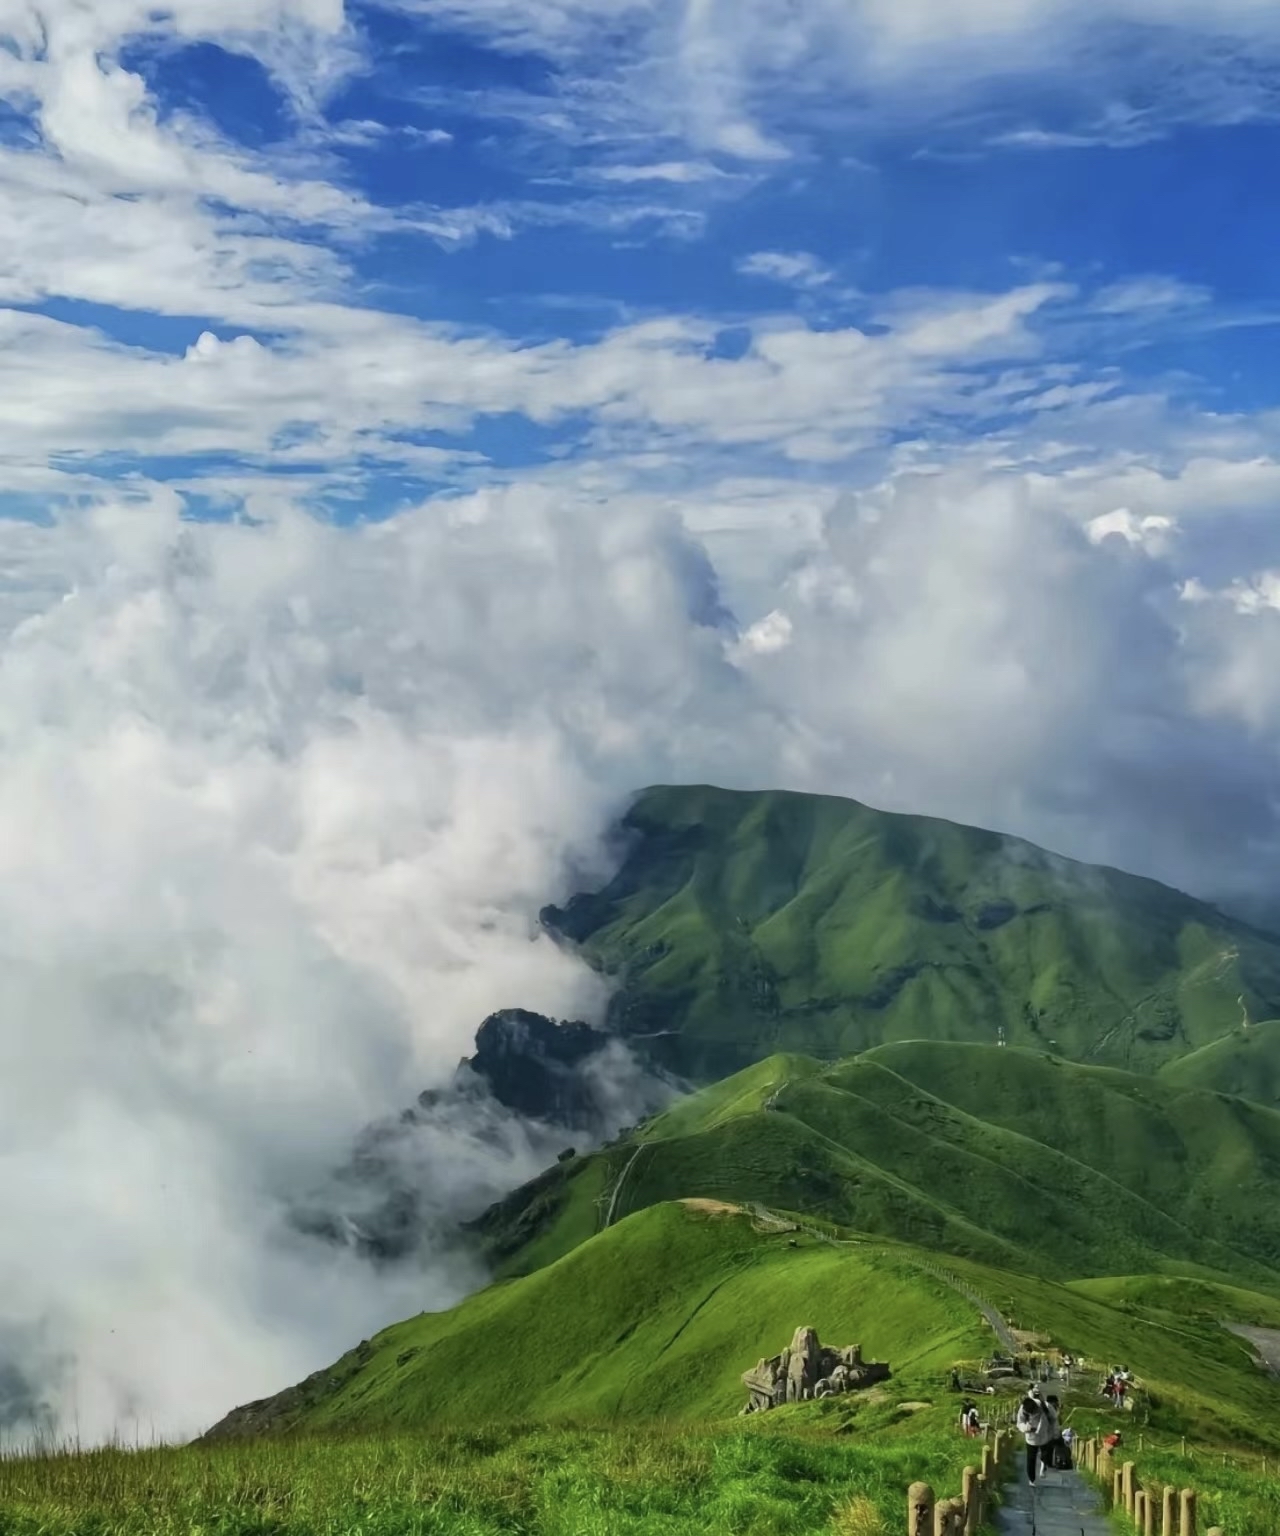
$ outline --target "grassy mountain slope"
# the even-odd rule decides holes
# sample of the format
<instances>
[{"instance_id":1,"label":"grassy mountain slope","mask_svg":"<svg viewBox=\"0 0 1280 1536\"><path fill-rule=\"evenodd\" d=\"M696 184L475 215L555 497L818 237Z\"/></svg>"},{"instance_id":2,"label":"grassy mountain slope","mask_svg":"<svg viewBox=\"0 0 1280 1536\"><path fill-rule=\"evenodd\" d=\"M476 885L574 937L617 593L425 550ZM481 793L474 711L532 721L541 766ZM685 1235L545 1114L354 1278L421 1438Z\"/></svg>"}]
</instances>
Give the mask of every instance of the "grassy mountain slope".
<instances>
[{"instance_id":1,"label":"grassy mountain slope","mask_svg":"<svg viewBox=\"0 0 1280 1536\"><path fill-rule=\"evenodd\" d=\"M1263 1328L1280 1329L1280 1298L1237 1287L1179 1276L1138 1275L1073 1281L1068 1284L1073 1291L1119 1308L1130 1308L1184 1322L1189 1318L1204 1322L1229 1321Z\"/></svg>"},{"instance_id":2,"label":"grassy mountain slope","mask_svg":"<svg viewBox=\"0 0 1280 1536\"><path fill-rule=\"evenodd\" d=\"M1280 1020L1271 1020L1245 1028L1240 1028L1188 1055L1169 1063L1160 1070L1162 1081L1179 1086L1244 1096L1273 1107L1280 1107Z\"/></svg>"},{"instance_id":3,"label":"grassy mountain slope","mask_svg":"<svg viewBox=\"0 0 1280 1536\"><path fill-rule=\"evenodd\" d=\"M492 1287L447 1313L422 1315L391 1327L303 1385L236 1414L215 1434L419 1427L505 1421L708 1420L734 1414L743 1400L740 1372L787 1342L796 1324L811 1323L830 1342L862 1342L870 1357L888 1359L895 1374L885 1389L786 1410L769 1420L821 1418L863 1432L917 1432L932 1420L897 1406L907 1401L927 1402L940 1425L955 1409L940 1387L953 1360L979 1358L992 1348L990 1328L956 1286L926 1268L930 1256L898 1245L829 1242L758 1230L744 1214L692 1204L660 1205L628 1218L535 1275ZM1138 1315L1056 1284L962 1261L953 1266L961 1284L992 1300L1027 1328L1045 1328L1064 1346L1099 1359L1120 1358L1148 1382L1153 1411L1167 1427L1212 1420L1226 1439L1263 1442L1280 1406L1280 1389L1252 1366L1247 1347L1215 1326Z\"/></svg>"},{"instance_id":4,"label":"grassy mountain slope","mask_svg":"<svg viewBox=\"0 0 1280 1536\"><path fill-rule=\"evenodd\" d=\"M692 1419L732 1415L745 1399L739 1374L786 1344L799 1322L814 1325L825 1340L863 1343L870 1357L888 1359L905 1375L938 1373L953 1357L980 1353L986 1343L979 1313L954 1291L897 1256L840 1249L807 1237L794 1249L785 1234L761 1232L742 1214L669 1202L628 1218L532 1276L491 1287L446 1313L425 1314L388 1329L285 1402L273 1399L272 1429L510 1419L558 1421L653 1416Z\"/></svg>"},{"instance_id":5,"label":"grassy mountain slope","mask_svg":"<svg viewBox=\"0 0 1280 1536\"><path fill-rule=\"evenodd\" d=\"M1002 1025L1011 1043L1054 1045L1065 1056L1149 1071L1217 1039L1237 1025L1242 996L1253 1018L1280 1014L1280 940L1150 880L1074 863L1012 838L936 820L879 812L849 800L775 792L748 793L689 787L650 789L638 798L622 824L627 846L620 870L604 889L543 912L544 922L620 983L610 1022L664 1064L697 1080L711 1081L779 1051L801 1051L830 1061L882 1042L910 1038L993 1041Z\"/></svg>"},{"instance_id":6,"label":"grassy mountain slope","mask_svg":"<svg viewBox=\"0 0 1280 1536\"><path fill-rule=\"evenodd\" d=\"M617 1145L553 1170L492 1209L477 1226L502 1274L522 1274L570 1250L584 1234L637 1209L690 1194L790 1211L999 1265L1071 1277L1168 1270L1280 1289L1280 1209L1273 1197L1280 1174L1280 1114L1247 1102L1165 1085L1151 1078L1069 1063L1032 1051L928 1042L886 1046L828 1067L803 1058L773 1058L682 1102Z\"/></svg>"}]
</instances>

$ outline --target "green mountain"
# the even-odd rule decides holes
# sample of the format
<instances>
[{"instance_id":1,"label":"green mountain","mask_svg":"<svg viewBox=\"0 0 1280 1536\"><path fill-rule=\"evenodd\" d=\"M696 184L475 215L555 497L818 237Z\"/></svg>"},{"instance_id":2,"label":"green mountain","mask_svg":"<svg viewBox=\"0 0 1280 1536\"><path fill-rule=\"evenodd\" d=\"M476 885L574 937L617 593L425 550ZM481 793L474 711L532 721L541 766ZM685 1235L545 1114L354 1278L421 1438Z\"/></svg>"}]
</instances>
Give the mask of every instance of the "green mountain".
<instances>
[{"instance_id":1,"label":"green mountain","mask_svg":"<svg viewBox=\"0 0 1280 1536\"><path fill-rule=\"evenodd\" d=\"M419 1315L386 1330L296 1388L238 1410L209 1433L208 1439L314 1430L386 1430L516 1421L577 1423L645 1419L700 1421L734 1415L745 1400L739 1374L786 1343L798 1322L815 1326L825 1341L862 1344L868 1358L889 1360L894 1374L885 1388L778 1410L770 1417L863 1432L946 1425L955 1407L940 1390L952 1361L981 1359L995 1344L979 1298L990 1297L1028 1329L1044 1329L1062 1346L1098 1360L1122 1359L1143 1378L1160 1422L1170 1428L1210 1417L1222 1437L1265 1444L1280 1407L1280 1388L1256 1370L1247 1347L1214 1323L1179 1322L1079 1293L1061 1285L960 1261L938 1271L931 1256L912 1248L776 1232L739 1210L693 1201L655 1206L621 1221L534 1275L491 1287L448 1312Z\"/></svg>"},{"instance_id":2,"label":"green mountain","mask_svg":"<svg viewBox=\"0 0 1280 1536\"><path fill-rule=\"evenodd\" d=\"M1151 880L1068 861L1017 839L937 820L880 812L849 800L787 793L663 787L641 793L622 823L622 867L604 888L543 912L544 924L617 982L609 1023L651 1058L697 1082L713 1081L778 1052L797 1051L830 1061L903 1038L995 1042L1002 1027L1010 1044L1049 1047L1068 1058L1148 1072L1226 1036L1242 1019L1280 1016L1280 939Z\"/></svg>"},{"instance_id":3,"label":"green mountain","mask_svg":"<svg viewBox=\"0 0 1280 1536\"><path fill-rule=\"evenodd\" d=\"M624 819L619 871L605 888L543 912L544 924L615 982L610 1023L643 1057L703 1087L594 1154L567 1157L490 1209L471 1229L499 1278L455 1309L400 1322L293 1389L235 1411L210 1436L521 1422L703 1421L733 1414L743 1401L740 1373L811 1323L829 1343L857 1343L895 1369L889 1388L778 1410L837 1428L882 1433L945 1427L951 1411L939 1386L951 1362L981 1357L1014 1323L1100 1361L1126 1361L1144 1380L1152 1426L1268 1445L1280 1391L1225 1322L1271 1328L1280 1314L1280 1111L1239 1094L1276 1099L1278 1037L1273 1026L1240 1029L1241 1019L1280 1017L1280 939L1149 880L1073 863L1009 837L828 798L696 788L647 790Z\"/></svg>"},{"instance_id":4,"label":"green mountain","mask_svg":"<svg viewBox=\"0 0 1280 1536\"><path fill-rule=\"evenodd\" d=\"M1280 1109L1280 1020L1269 1021L1237 1029L1190 1054L1169 1063L1160 1070L1161 1080L1170 1084L1248 1097Z\"/></svg>"},{"instance_id":5,"label":"green mountain","mask_svg":"<svg viewBox=\"0 0 1280 1536\"><path fill-rule=\"evenodd\" d=\"M1280 1290L1280 1113L1250 1102L1016 1048L904 1041L832 1065L801 1057L776 1057L678 1102L674 1108L603 1151L559 1165L492 1208L476 1226L501 1274L526 1273L563 1255L591 1234L632 1211L690 1194L779 1210L1008 1267L1068 1278L1143 1272L1178 1272Z\"/></svg>"}]
</instances>

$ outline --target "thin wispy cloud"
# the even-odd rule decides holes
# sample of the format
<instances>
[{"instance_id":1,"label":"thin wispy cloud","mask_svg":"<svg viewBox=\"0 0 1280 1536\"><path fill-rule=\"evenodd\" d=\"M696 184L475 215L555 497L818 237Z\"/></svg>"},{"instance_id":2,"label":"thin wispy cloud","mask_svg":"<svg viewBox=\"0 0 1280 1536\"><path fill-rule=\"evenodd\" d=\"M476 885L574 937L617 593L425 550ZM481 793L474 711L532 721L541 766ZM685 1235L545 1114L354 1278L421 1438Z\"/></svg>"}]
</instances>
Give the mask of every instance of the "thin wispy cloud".
<instances>
[{"instance_id":1,"label":"thin wispy cloud","mask_svg":"<svg viewBox=\"0 0 1280 1536\"><path fill-rule=\"evenodd\" d=\"M750 254L738 262L738 271L746 276L760 278L803 289L816 289L824 287L832 281L835 273L810 253L798 252L761 251Z\"/></svg>"}]
</instances>

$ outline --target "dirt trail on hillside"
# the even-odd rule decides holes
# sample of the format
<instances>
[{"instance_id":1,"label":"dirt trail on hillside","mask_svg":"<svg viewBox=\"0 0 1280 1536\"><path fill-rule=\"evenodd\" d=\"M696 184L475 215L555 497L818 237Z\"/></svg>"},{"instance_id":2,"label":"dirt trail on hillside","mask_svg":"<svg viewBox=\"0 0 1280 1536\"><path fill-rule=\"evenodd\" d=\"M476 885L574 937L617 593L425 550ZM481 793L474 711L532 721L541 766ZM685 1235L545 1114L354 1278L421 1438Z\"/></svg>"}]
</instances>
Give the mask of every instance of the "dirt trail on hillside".
<instances>
[{"instance_id":1,"label":"dirt trail on hillside","mask_svg":"<svg viewBox=\"0 0 1280 1536\"><path fill-rule=\"evenodd\" d=\"M1253 1346L1261 1362L1272 1375L1280 1377L1280 1330L1264 1328L1228 1322L1223 1325L1230 1331L1243 1338Z\"/></svg>"}]
</instances>

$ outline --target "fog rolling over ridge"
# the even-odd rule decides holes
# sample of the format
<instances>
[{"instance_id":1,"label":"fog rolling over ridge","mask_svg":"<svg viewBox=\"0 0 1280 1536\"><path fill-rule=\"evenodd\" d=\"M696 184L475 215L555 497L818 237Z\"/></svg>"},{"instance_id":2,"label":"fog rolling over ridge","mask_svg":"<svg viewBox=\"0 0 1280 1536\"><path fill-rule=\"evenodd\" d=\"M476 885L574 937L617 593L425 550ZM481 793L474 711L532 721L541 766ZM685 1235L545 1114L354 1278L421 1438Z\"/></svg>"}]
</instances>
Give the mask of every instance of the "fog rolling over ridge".
<instances>
[{"instance_id":1,"label":"fog rolling over ridge","mask_svg":"<svg viewBox=\"0 0 1280 1536\"><path fill-rule=\"evenodd\" d=\"M537 930L536 912L613 867L601 834L641 783L703 781L827 790L1014 830L1072 852L1187 880L1197 865L1262 878L1271 823L1227 790L1262 772L1265 742L1199 719L1173 680L1182 642L1142 610L1147 646L1164 645L1160 732L1128 741L1122 774L1106 726L1130 700L1106 665L1135 625L1123 584L1148 585L1123 552L1096 546L1066 519L1040 534L1071 557L1045 569L1034 604L1008 565L1008 509L995 505L987 587L970 587L963 603L986 617L963 651L938 644L938 601L924 607L875 586L945 545L956 507L936 485L907 518L852 529L856 507L832 514L823 569L855 572L867 595L862 608L831 606L786 583L751 600L795 609L788 648L759 647L719 601L736 583L670 510L479 498L346 529L274 507L253 522L189 524L176 498L0 527L0 945L0 1413L94 1441L114 1432L189 1436L238 1404L300 1379L385 1322L456 1299L483 1278L447 1241L390 1266L298 1230L290 1216L347 1161L360 1134L448 1081L486 1015L514 1004L560 1018L599 1020L606 1000L600 980ZM466 1119L433 1166L440 1233L461 1209L532 1174L548 1147L509 1125L490 1137ZM1185 757L1198 753L1223 786L1168 843ZM1063 671L1050 709L1035 674L1011 678L1004 659L1050 647ZM1088 647L1061 647L1055 624L1081 604L1094 603ZM970 504L957 563L990 521ZM935 659L919 674L881 666L888 654ZM814 658L847 657L848 680Z\"/></svg>"}]
</instances>

